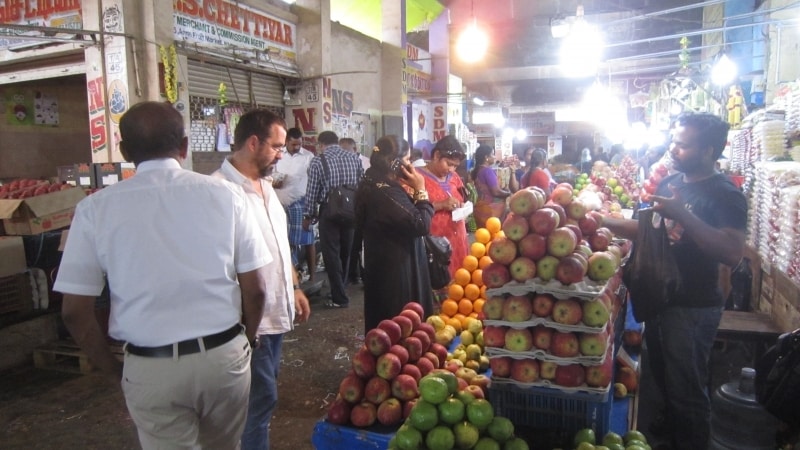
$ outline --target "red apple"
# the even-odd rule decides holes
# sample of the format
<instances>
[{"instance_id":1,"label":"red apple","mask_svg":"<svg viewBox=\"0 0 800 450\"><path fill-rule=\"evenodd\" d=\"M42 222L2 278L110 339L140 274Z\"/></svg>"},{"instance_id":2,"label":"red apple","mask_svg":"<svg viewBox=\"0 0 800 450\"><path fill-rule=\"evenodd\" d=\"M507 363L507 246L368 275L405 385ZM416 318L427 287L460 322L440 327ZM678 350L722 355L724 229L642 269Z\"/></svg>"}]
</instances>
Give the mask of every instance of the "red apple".
<instances>
[{"instance_id":1,"label":"red apple","mask_svg":"<svg viewBox=\"0 0 800 450\"><path fill-rule=\"evenodd\" d=\"M403 419L405 420L410 415L411 411L415 405L417 403L418 399L413 399L402 403L404 404L403 405Z\"/></svg>"},{"instance_id":2,"label":"red apple","mask_svg":"<svg viewBox=\"0 0 800 450\"><path fill-rule=\"evenodd\" d=\"M411 337L415 337L420 340L422 346L421 347L422 354L428 351L430 346L431 342L429 335L424 331L420 330L417 330L412 333Z\"/></svg>"},{"instance_id":3,"label":"red apple","mask_svg":"<svg viewBox=\"0 0 800 450\"><path fill-rule=\"evenodd\" d=\"M401 345L405 347L408 352L409 356L409 362L416 362L424 353L422 346L422 342L418 338L413 336L409 336L401 341Z\"/></svg>"},{"instance_id":4,"label":"red apple","mask_svg":"<svg viewBox=\"0 0 800 450\"><path fill-rule=\"evenodd\" d=\"M429 359L424 357L420 357L416 362L417 367L419 368L420 372L423 377L435 369L434 363Z\"/></svg>"},{"instance_id":5,"label":"red apple","mask_svg":"<svg viewBox=\"0 0 800 450\"><path fill-rule=\"evenodd\" d=\"M422 376L420 369L416 365L412 364L405 364L401 370L401 374L412 376L416 381L420 380Z\"/></svg>"},{"instance_id":6,"label":"red apple","mask_svg":"<svg viewBox=\"0 0 800 450\"><path fill-rule=\"evenodd\" d=\"M577 240L574 233L571 229L564 227L558 227L547 237L547 246L548 254L560 258L571 254L575 249L577 245Z\"/></svg>"},{"instance_id":7,"label":"red apple","mask_svg":"<svg viewBox=\"0 0 800 450\"><path fill-rule=\"evenodd\" d=\"M567 223L567 218L565 210L563 206L559 204L553 202L549 202L543 206L543 208L552 209L558 214L559 218L559 227Z\"/></svg>"},{"instance_id":8,"label":"red apple","mask_svg":"<svg viewBox=\"0 0 800 450\"><path fill-rule=\"evenodd\" d=\"M486 326L483 331L484 335L484 345L487 347L503 348L505 344L506 327L498 326Z\"/></svg>"},{"instance_id":9,"label":"red apple","mask_svg":"<svg viewBox=\"0 0 800 450\"><path fill-rule=\"evenodd\" d=\"M483 281L487 288L496 288L501 287L510 281L511 277L508 268L504 265L497 262L493 262L484 269L483 268L482 277Z\"/></svg>"},{"instance_id":10,"label":"red apple","mask_svg":"<svg viewBox=\"0 0 800 450\"><path fill-rule=\"evenodd\" d=\"M505 349L514 352L524 352L530 350L533 345L533 340L531 332L528 328L519 329L513 328L508 328L505 335ZM485 333L484 335L484 342L485 340Z\"/></svg>"},{"instance_id":11,"label":"red apple","mask_svg":"<svg viewBox=\"0 0 800 450\"><path fill-rule=\"evenodd\" d=\"M413 330L413 323L409 317L403 316L395 316L392 320L398 324L401 328L401 339L410 336Z\"/></svg>"},{"instance_id":12,"label":"red apple","mask_svg":"<svg viewBox=\"0 0 800 450\"><path fill-rule=\"evenodd\" d=\"M552 192L550 198L551 200L560 205L565 206L571 203L573 196L573 189L562 186L557 186Z\"/></svg>"},{"instance_id":13,"label":"red apple","mask_svg":"<svg viewBox=\"0 0 800 450\"><path fill-rule=\"evenodd\" d=\"M338 425L344 425L348 423L350 419L351 408L349 403L340 397L337 397L331 405L328 411L326 420L330 423Z\"/></svg>"},{"instance_id":14,"label":"red apple","mask_svg":"<svg viewBox=\"0 0 800 450\"><path fill-rule=\"evenodd\" d=\"M485 375L479 374L470 380L469 385L477 386L481 388L486 396L487 391L491 384L491 379Z\"/></svg>"},{"instance_id":15,"label":"red apple","mask_svg":"<svg viewBox=\"0 0 800 450\"><path fill-rule=\"evenodd\" d=\"M382 425L391 426L399 424L403 417L403 408L401 402L395 398L388 398L377 407L377 419Z\"/></svg>"},{"instance_id":16,"label":"red apple","mask_svg":"<svg viewBox=\"0 0 800 450\"><path fill-rule=\"evenodd\" d=\"M585 267L583 262L577 257L571 254L561 258L556 269L556 279L564 285L567 285L582 282L585 274Z\"/></svg>"},{"instance_id":17,"label":"red apple","mask_svg":"<svg viewBox=\"0 0 800 450\"><path fill-rule=\"evenodd\" d=\"M494 357L490 359L490 364L492 375L497 377L506 378L510 377L512 362L512 358L508 357Z\"/></svg>"},{"instance_id":18,"label":"red apple","mask_svg":"<svg viewBox=\"0 0 800 450\"><path fill-rule=\"evenodd\" d=\"M529 229L542 236L546 236L561 224L558 212L551 208L543 208L534 212L528 219Z\"/></svg>"},{"instance_id":19,"label":"red apple","mask_svg":"<svg viewBox=\"0 0 800 450\"><path fill-rule=\"evenodd\" d=\"M534 261L537 261L545 255L547 251L547 242L545 237L536 233L532 233L525 236L518 244L519 254Z\"/></svg>"},{"instance_id":20,"label":"red apple","mask_svg":"<svg viewBox=\"0 0 800 450\"><path fill-rule=\"evenodd\" d=\"M361 401L364 395L365 386L365 382L355 374L344 376L340 383L339 388L339 393L344 400L351 404L357 403Z\"/></svg>"},{"instance_id":21,"label":"red apple","mask_svg":"<svg viewBox=\"0 0 800 450\"><path fill-rule=\"evenodd\" d=\"M573 298L569 298L565 299L560 299L556 301L553 307L553 320L558 323L566 325L575 325L581 322L583 314L580 301Z\"/></svg>"},{"instance_id":22,"label":"red apple","mask_svg":"<svg viewBox=\"0 0 800 450\"><path fill-rule=\"evenodd\" d=\"M579 242L580 243L583 239L583 234L577 223L573 224L571 223L567 223L567 224L563 226L571 230L572 230L576 238L576 249Z\"/></svg>"},{"instance_id":23,"label":"red apple","mask_svg":"<svg viewBox=\"0 0 800 450\"><path fill-rule=\"evenodd\" d=\"M378 376L387 380L392 380L401 372L402 365L399 357L393 353L388 353L388 352L378 357L376 365L376 372Z\"/></svg>"},{"instance_id":24,"label":"red apple","mask_svg":"<svg viewBox=\"0 0 800 450\"><path fill-rule=\"evenodd\" d=\"M503 265L508 265L517 257L517 246L516 242L507 237L496 237L491 242L488 252L493 262Z\"/></svg>"},{"instance_id":25,"label":"red apple","mask_svg":"<svg viewBox=\"0 0 800 450\"><path fill-rule=\"evenodd\" d=\"M412 376L404 374L399 374L392 382L392 395L399 400L406 401L416 398L419 396L417 381Z\"/></svg>"},{"instance_id":26,"label":"red apple","mask_svg":"<svg viewBox=\"0 0 800 450\"><path fill-rule=\"evenodd\" d=\"M546 255L537 261L537 277L543 281L546 282L554 278L555 278L557 269L559 263L559 259L551 255ZM484 279L485 282L485 276Z\"/></svg>"},{"instance_id":27,"label":"red apple","mask_svg":"<svg viewBox=\"0 0 800 450\"><path fill-rule=\"evenodd\" d=\"M435 335L436 331L434 327L430 324L425 322L421 322L419 326L417 327L417 331L423 331L428 334L428 337L431 343L435 343Z\"/></svg>"},{"instance_id":28,"label":"red apple","mask_svg":"<svg viewBox=\"0 0 800 450\"><path fill-rule=\"evenodd\" d=\"M509 266L509 272L512 279L518 282L524 282L533 279L536 274L536 264L533 260L522 256L515 259Z\"/></svg>"},{"instance_id":29,"label":"red apple","mask_svg":"<svg viewBox=\"0 0 800 450\"><path fill-rule=\"evenodd\" d=\"M476 399L485 399L485 394L482 388L478 386L474 385L468 385L467 387L463 389L463 391L468 392L473 395Z\"/></svg>"},{"instance_id":30,"label":"red apple","mask_svg":"<svg viewBox=\"0 0 800 450\"><path fill-rule=\"evenodd\" d=\"M628 392L634 392L638 387L638 375L634 370L627 366L621 366L617 371L615 379L615 382L622 383L626 387Z\"/></svg>"},{"instance_id":31,"label":"red apple","mask_svg":"<svg viewBox=\"0 0 800 450\"><path fill-rule=\"evenodd\" d=\"M396 344L400 340L402 336L402 330L399 324L398 324L392 320L384 319L378 324L377 328L379 328L386 332L389 336L392 344Z\"/></svg>"},{"instance_id":32,"label":"red apple","mask_svg":"<svg viewBox=\"0 0 800 450\"><path fill-rule=\"evenodd\" d=\"M565 387L577 387L582 385L585 380L585 372L583 367L579 364L568 364L570 365L558 366L556 369L555 383Z\"/></svg>"},{"instance_id":33,"label":"red apple","mask_svg":"<svg viewBox=\"0 0 800 450\"><path fill-rule=\"evenodd\" d=\"M533 327L531 334L532 334L533 344L536 348L547 351L550 348L554 329L540 325Z\"/></svg>"},{"instance_id":34,"label":"red apple","mask_svg":"<svg viewBox=\"0 0 800 450\"><path fill-rule=\"evenodd\" d=\"M383 330L379 328L375 328L368 331L365 337L365 345L374 356L379 356L387 352L392 344L390 336Z\"/></svg>"},{"instance_id":35,"label":"red apple","mask_svg":"<svg viewBox=\"0 0 800 450\"><path fill-rule=\"evenodd\" d=\"M600 333L581 333L579 339L580 353L585 356L601 356L605 354L608 346L608 335L605 331Z\"/></svg>"},{"instance_id":36,"label":"red apple","mask_svg":"<svg viewBox=\"0 0 800 450\"><path fill-rule=\"evenodd\" d=\"M538 317L549 317L552 313L553 307L556 300L551 294L536 294L533 299L531 303L532 303L533 313Z\"/></svg>"},{"instance_id":37,"label":"red apple","mask_svg":"<svg viewBox=\"0 0 800 450\"><path fill-rule=\"evenodd\" d=\"M487 300L484 304L483 311L487 320L501 320L503 316L503 310L505 302L504 298L500 296L493 296Z\"/></svg>"},{"instance_id":38,"label":"red apple","mask_svg":"<svg viewBox=\"0 0 800 450\"><path fill-rule=\"evenodd\" d=\"M529 359L515 359L512 363L511 378L522 383L531 383L536 381L539 377L539 363L534 359Z\"/></svg>"},{"instance_id":39,"label":"red apple","mask_svg":"<svg viewBox=\"0 0 800 450\"><path fill-rule=\"evenodd\" d=\"M555 380L556 372L558 365L557 363L550 361L541 361L540 364L540 378L548 380Z\"/></svg>"},{"instance_id":40,"label":"red apple","mask_svg":"<svg viewBox=\"0 0 800 450\"><path fill-rule=\"evenodd\" d=\"M578 356L580 353L580 347L578 338L576 334L571 332L566 332L554 331L551 340L550 353L555 356L565 358L570 358Z\"/></svg>"},{"instance_id":41,"label":"red apple","mask_svg":"<svg viewBox=\"0 0 800 450\"><path fill-rule=\"evenodd\" d=\"M377 409L374 404L364 401L352 407L350 417L351 423L356 427L362 427L360 428L368 427L374 424L377 418Z\"/></svg>"},{"instance_id":42,"label":"red apple","mask_svg":"<svg viewBox=\"0 0 800 450\"><path fill-rule=\"evenodd\" d=\"M509 296L505 301L503 307L503 320L511 322L521 322L528 321L531 317L533 310L531 302L526 296Z\"/></svg>"},{"instance_id":43,"label":"red apple","mask_svg":"<svg viewBox=\"0 0 800 450\"><path fill-rule=\"evenodd\" d=\"M614 358L608 357L602 364L598 365L585 366L585 381L588 386L603 388L609 385L612 379L612 375L614 360Z\"/></svg>"},{"instance_id":44,"label":"red apple","mask_svg":"<svg viewBox=\"0 0 800 450\"><path fill-rule=\"evenodd\" d=\"M540 207L539 200L533 190L525 189L520 189L512 195L509 200L509 208L513 214L520 216L527 216L531 214Z\"/></svg>"},{"instance_id":45,"label":"red apple","mask_svg":"<svg viewBox=\"0 0 800 450\"><path fill-rule=\"evenodd\" d=\"M365 388L364 399L376 405L378 405L388 398L392 395L390 382L383 378L376 376L367 381Z\"/></svg>"},{"instance_id":46,"label":"red apple","mask_svg":"<svg viewBox=\"0 0 800 450\"><path fill-rule=\"evenodd\" d=\"M586 215L585 217L578 220L578 225L581 231L583 236L586 236L594 234L599 226L597 221L594 217L590 215Z\"/></svg>"},{"instance_id":47,"label":"red apple","mask_svg":"<svg viewBox=\"0 0 800 450\"><path fill-rule=\"evenodd\" d=\"M361 378L368 379L375 375L376 367L376 359L366 347L362 347L353 357L352 366L355 373Z\"/></svg>"},{"instance_id":48,"label":"red apple","mask_svg":"<svg viewBox=\"0 0 800 450\"><path fill-rule=\"evenodd\" d=\"M568 216L569 217L575 220L579 220L584 218L587 211L586 207L581 200L573 199L566 205L565 210Z\"/></svg>"},{"instance_id":49,"label":"red apple","mask_svg":"<svg viewBox=\"0 0 800 450\"><path fill-rule=\"evenodd\" d=\"M444 363L447 359L447 355L448 351L447 348L440 344L433 342L430 347L429 351L430 351L437 355L440 362L440 367L443 367Z\"/></svg>"},{"instance_id":50,"label":"red apple","mask_svg":"<svg viewBox=\"0 0 800 450\"><path fill-rule=\"evenodd\" d=\"M613 276L616 272L618 267L616 259L610 252L604 251L595 251L590 258L589 256L588 265L588 275L590 279L600 282L604 282Z\"/></svg>"},{"instance_id":51,"label":"red apple","mask_svg":"<svg viewBox=\"0 0 800 450\"><path fill-rule=\"evenodd\" d=\"M408 318L412 321L412 331L417 330L422 322L422 317L414 311L409 309L401 311L399 315L404 316Z\"/></svg>"},{"instance_id":52,"label":"red apple","mask_svg":"<svg viewBox=\"0 0 800 450\"><path fill-rule=\"evenodd\" d=\"M415 311L418 315L421 318L425 316L425 312L423 307L420 303L416 302L408 302L405 306L404 304L403 310L409 309Z\"/></svg>"},{"instance_id":53,"label":"red apple","mask_svg":"<svg viewBox=\"0 0 800 450\"><path fill-rule=\"evenodd\" d=\"M529 228L528 222L524 216L516 215L513 213L509 213L502 225L502 229L508 239L518 243L528 232Z\"/></svg>"},{"instance_id":54,"label":"red apple","mask_svg":"<svg viewBox=\"0 0 800 450\"><path fill-rule=\"evenodd\" d=\"M395 344L389 349L389 353L395 354L399 359L402 365L404 365L408 362L409 356L407 349L401 345Z\"/></svg>"},{"instance_id":55,"label":"red apple","mask_svg":"<svg viewBox=\"0 0 800 450\"><path fill-rule=\"evenodd\" d=\"M429 351L425 353L421 359L425 359L429 360L432 364L433 365L433 369L432 370L438 369L440 366L440 361L437 355L432 352Z\"/></svg>"}]
</instances>

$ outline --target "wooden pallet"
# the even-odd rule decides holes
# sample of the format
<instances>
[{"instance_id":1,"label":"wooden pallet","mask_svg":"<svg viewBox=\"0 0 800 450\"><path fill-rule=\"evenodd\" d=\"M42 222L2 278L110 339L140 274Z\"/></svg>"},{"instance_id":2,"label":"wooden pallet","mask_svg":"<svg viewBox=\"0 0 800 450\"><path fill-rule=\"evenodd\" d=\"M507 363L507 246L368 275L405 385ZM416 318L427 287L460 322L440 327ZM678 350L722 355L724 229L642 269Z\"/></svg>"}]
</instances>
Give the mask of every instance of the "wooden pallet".
<instances>
[{"instance_id":1,"label":"wooden pallet","mask_svg":"<svg viewBox=\"0 0 800 450\"><path fill-rule=\"evenodd\" d=\"M68 340L63 340L51 343L34 350L33 356L35 367L43 369L86 374L91 372L95 369L90 362L88 357L78 346L74 341ZM121 344L110 344L112 352L119 360L123 360L123 353Z\"/></svg>"}]
</instances>

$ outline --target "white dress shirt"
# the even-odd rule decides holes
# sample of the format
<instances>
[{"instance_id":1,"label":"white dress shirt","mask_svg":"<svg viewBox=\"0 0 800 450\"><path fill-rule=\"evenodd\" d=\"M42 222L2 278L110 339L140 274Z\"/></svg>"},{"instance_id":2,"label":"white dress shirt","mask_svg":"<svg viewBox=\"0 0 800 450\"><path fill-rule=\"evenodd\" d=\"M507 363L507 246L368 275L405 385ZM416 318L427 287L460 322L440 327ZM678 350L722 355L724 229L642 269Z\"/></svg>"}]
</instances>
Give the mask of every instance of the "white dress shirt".
<instances>
[{"instance_id":1,"label":"white dress shirt","mask_svg":"<svg viewBox=\"0 0 800 450\"><path fill-rule=\"evenodd\" d=\"M276 166L276 172L286 175L285 176L282 187L275 190L281 204L286 207L305 197L308 178L307 169L314 155L310 152L301 147L296 154L284 153Z\"/></svg>"},{"instance_id":2,"label":"white dress shirt","mask_svg":"<svg viewBox=\"0 0 800 450\"><path fill-rule=\"evenodd\" d=\"M109 328L109 336L141 346L159 346L224 331L241 320L242 300L237 274L251 271L267 265L272 259L257 227L242 189L230 183L183 169L174 158L141 162L134 177L105 188L85 198L78 204L67 241L54 290L75 295L99 296L108 279L111 302Z\"/></svg>"},{"instance_id":3,"label":"white dress shirt","mask_svg":"<svg viewBox=\"0 0 800 450\"><path fill-rule=\"evenodd\" d=\"M273 258L266 271L266 301L263 316L258 329L258 334L281 334L292 330L295 310L291 255L288 237L288 230L286 214L271 184L271 178L260 179L263 197L254 189L251 180L243 175L226 159L220 169L211 176L225 179L243 188L255 220Z\"/></svg>"}]
</instances>

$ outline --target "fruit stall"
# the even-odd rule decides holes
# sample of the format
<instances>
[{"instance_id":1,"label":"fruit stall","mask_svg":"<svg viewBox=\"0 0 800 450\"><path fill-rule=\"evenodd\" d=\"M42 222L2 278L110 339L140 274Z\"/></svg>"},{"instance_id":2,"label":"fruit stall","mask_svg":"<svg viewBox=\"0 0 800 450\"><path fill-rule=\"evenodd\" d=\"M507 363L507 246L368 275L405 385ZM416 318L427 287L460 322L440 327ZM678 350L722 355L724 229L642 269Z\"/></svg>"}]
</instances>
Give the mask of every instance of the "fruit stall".
<instances>
[{"instance_id":1,"label":"fruit stall","mask_svg":"<svg viewBox=\"0 0 800 450\"><path fill-rule=\"evenodd\" d=\"M573 187L563 184L555 188L549 199L538 187L520 190L509 199L510 214L502 221L494 217L475 233L475 241L458 269L437 314L425 318L419 305L410 301L398 316L386 319L365 335L364 345L352 359L352 369L341 381L337 397L316 427L312 441L317 449L429 448L524 449L531 443L538 448L579 448L580 442L607 443L609 447L647 439L632 429L638 382L637 346L641 343L641 329L627 312L626 290L621 281L621 267L630 249L630 242L617 240L601 225L602 219L573 194ZM628 351L620 350L627 335Z\"/></svg>"}]
</instances>

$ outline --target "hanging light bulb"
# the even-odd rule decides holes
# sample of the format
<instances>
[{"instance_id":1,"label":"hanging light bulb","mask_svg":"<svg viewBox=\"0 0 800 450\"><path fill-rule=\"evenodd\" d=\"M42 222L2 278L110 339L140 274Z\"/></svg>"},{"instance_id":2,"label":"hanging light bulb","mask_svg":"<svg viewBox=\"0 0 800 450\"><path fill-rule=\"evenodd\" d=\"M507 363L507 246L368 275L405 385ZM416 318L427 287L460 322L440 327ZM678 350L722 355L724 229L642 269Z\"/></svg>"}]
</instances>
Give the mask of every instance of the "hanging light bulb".
<instances>
[{"instance_id":1,"label":"hanging light bulb","mask_svg":"<svg viewBox=\"0 0 800 450\"><path fill-rule=\"evenodd\" d=\"M714 65L711 72L711 79L713 83L719 86L726 86L732 83L738 75L738 69L735 63L723 52Z\"/></svg>"},{"instance_id":2,"label":"hanging light bulb","mask_svg":"<svg viewBox=\"0 0 800 450\"><path fill-rule=\"evenodd\" d=\"M477 27L476 21L473 18L473 23L464 30L459 37L457 44L457 52L461 60L468 63L473 63L481 60L484 56L488 47L488 38L485 32Z\"/></svg>"}]
</instances>

